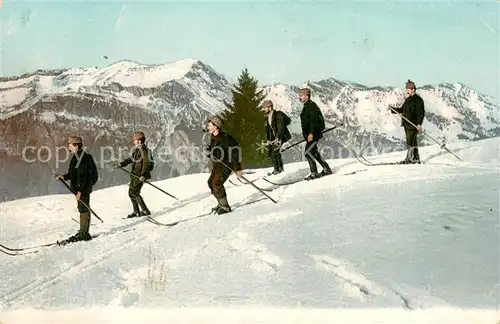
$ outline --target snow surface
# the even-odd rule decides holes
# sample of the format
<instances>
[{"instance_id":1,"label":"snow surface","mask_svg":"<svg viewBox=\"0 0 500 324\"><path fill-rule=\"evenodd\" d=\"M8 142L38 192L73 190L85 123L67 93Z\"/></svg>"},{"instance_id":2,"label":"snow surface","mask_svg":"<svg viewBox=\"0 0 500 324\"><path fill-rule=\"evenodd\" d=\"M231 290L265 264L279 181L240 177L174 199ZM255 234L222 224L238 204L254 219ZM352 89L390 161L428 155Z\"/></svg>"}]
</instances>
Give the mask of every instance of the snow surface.
<instances>
[{"instance_id":1,"label":"snow surface","mask_svg":"<svg viewBox=\"0 0 500 324\"><path fill-rule=\"evenodd\" d=\"M9 111L11 107L18 105L20 105L25 99L26 101L26 97L29 93L29 89L27 88L15 88L7 91L1 91L0 94L0 113L4 113Z\"/></svg>"},{"instance_id":2,"label":"snow surface","mask_svg":"<svg viewBox=\"0 0 500 324\"><path fill-rule=\"evenodd\" d=\"M250 185L234 185L228 182L226 187L230 204L236 209L230 214L191 219L216 205L205 184L209 174L195 174L157 182L156 185L180 198L178 202L146 184L142 193L159 222L190 219L171 228L154 225L142 219L122 220L131 208L125 185L96 191L92 194L91 205L105 223L92 219L91 234L111 233L93 240L57 248L48 248L37 253L13 257L0 253L0 292L2 309L0 320L5 323L27 323L29 318L37 323L125 323L171 319L178 323L476 323L493 324L500 319L499 242L499 207L500 137L474 142L452 144L463 162L435 146L421 148L424 165L367 167L352 159L329 160L336 173L329 177L279 188L269 193L278 203L274 204ZM0 242L11 247L30 246L65 238L79 228L71 218L77 219L76 204L72 195L54 195L7 202L0 205L1 225ZM274 176L274 181L283 181L308 175L307 162L285 165L285 175ZM404 153L396 152L371 159L381 161L400 160ZM256 179L269 170L262 169L246 175L248 179ZM261 187L274 187L259 179L255 184ZM238 207L241 202L256 202Z\"/></svg>"}]
</instances>

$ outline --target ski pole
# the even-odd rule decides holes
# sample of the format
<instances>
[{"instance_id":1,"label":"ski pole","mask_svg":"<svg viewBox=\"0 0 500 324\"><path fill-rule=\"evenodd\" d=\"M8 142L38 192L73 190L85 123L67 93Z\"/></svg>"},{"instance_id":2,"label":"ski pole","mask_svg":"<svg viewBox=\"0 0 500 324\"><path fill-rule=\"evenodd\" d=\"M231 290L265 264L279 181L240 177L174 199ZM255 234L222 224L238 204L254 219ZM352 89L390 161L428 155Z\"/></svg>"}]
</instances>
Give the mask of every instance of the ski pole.
<instances>
[{"instance_id":1,"label":"ski pole","mask_svg":"<svg viewBox=\"0 0 500 324\"><path fill-rule=\"evenodd\" d=\"M169 193L158 187L150 182L146 180L144 180L144 182L150 185L158 190L171 197L177 200L179 200L179 199ZM129 174L139 179L140 179L140 177L127 170L126 171L123 167L119 167L120 169Z\"/></svg>"},{"instance_id":2,"label":"ski pole","mask_svg":"<svg viewBox=\"0 0 500 324\"><path fill-rule=\"evenodd\" d=\"M429 135L424 132L423 135L426 136L435 142L439 145L444 149L454 156L459 160L462 161L462 159L456 155L446 147L444 143L440 143L435 139ZM401 117L409 123L416 128L417 128L417 126L401 114L396 111L396 110L389 106L389 109L398 114L400 114Z\"/></svg>"},{"instance_id":3,"label":"ski pole","mask_svg":"<svg viewBox=\"0 0 500 324\"><path fill-rule=\"evenodd\" d=\"M281 153L293 147L306 141L307 140L303 139L285 148L280 151ZM339 124L341 125L337 125L327 129L323 130L322 133L323 134L336 128L340 126L343 126L343 123Z\"/></svg>"},{"instance_id":4,"label":"ski pole","mask_svg":"<svg viewBox=\"0 0 500 324\"><path fill-rule=\"evenodd\" d=\"M98 219L103 223L103 221L88 205L81 200L78 200L87 208L88 208L91 213ZM68 189L71 193L72 192L75 196L76 194L70 187L63 179L59 179Z\"/></svg>"},{"instance_id":5,"label":"ski pole","mask_svg":"<svg viewBox=\"0 0 500 324\"><path fill-rule=\"evenodd\" d=\"M261 193L271 200L272 202L276 203L278 202L264 192L262 189L257 186L251 181L250 181L243 176L240 176L249 184L250 184ZM222 161L216 161L222 164L231 171L235 173L236 173L233 169L228 166Z\"/></svg>"}]
</instances>

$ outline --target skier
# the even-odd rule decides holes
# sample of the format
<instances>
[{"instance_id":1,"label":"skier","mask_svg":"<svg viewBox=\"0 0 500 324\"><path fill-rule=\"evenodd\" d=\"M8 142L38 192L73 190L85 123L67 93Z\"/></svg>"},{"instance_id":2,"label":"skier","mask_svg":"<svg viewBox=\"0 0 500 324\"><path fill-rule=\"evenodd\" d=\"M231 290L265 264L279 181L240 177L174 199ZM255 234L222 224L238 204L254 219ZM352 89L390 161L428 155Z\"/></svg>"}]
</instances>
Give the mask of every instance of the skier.
<instances>
[{"instance_id":1,"label":"skier","mask_svg":"<svg viewBox=\"0 0 500 324\"><path fill-rule=\"evenodd\" d=\"M305 150L305 156L309 164L311 174L304 179L307 180L312 180L323 176L332 174L331 169L326 161L323 159L318 150L318 142L323 136L322 131L324 128L324 119L321 111L315 102L310 99L311 93L310 89L306 88L299 89L299 99L303 106L300 116L303 136L306 141ZM315 159L323 168L322 172L318 174Z\"/></svg>"},{"instance_id":2,"label":"skier","mask_svg":"<svg viewBox=\"0 0 500 324\"><path fill-rule=\"evenodd\" d=\"M265 100L262 105L262 110L267 115L266 124L266 135L268 150L268 154L273 164L274 168L273 172L268 173L268 175L273 175L281 173L284 170L282 156L280 150L282 145L286 142L291 139L291 135L287 127L291 121L287 115L281 111L274 110L273 103L271 100Z\"/></svg>"},{"instance_id":3,"label":"skier","mask_svg":"<svg viewBox=\"0 0 500 324\"><path fill-rule=\"evenodd\" d=\"M210 135L210 144L206 147L207 155L210 159L212 163L212 170L209 178L207 182L212 194L218 200L218 205L211 210L218 214L232 212L228 202L224 184L234 170L238 178L242 177L243 171L239 153L241 151L238 142L230 135L222 130L222 121L218 116L213 116L208 119L207 126L207 130Z\"/></svg>"},{"instance_id":4,"label":"skier","mask_svg":"<svg viewBox=\"0 0 500 324\"><path fill-rule=\"evenodd\" d=\"M58 244L63 244L81 241L88 241L92 239L89 233L89 228L91 220L90 209L90 196L93 186L97 179L97 170L94 159L91 154L86 152L82 149L83 143L82 138L78 136L72 136L68 138L68 146L69 150L73 155L70 162L67 174L56 174L55 178L62 181L70 180L70 187L75 194L77 202L77 209L80 215L80 229L76 234Z\"/></svg>"},{"instance_id":5,"label":"skier","mask_svg":"<svg viewBox=\"0 0 500 324\"><path fill-rule=\"evenodd\" d=\"M420 162L417 139L418 133L423 131L422 125L425 115L424 101L416 92L416 87L414 82L409 79L406 83L406 89L408 96L401 107L390 107L392 114L399 113L414 124L416 128L403 118L400 126L404 127L406 137L407 155L405 159L398 164L411 164L415 163L419 164Z\"/></svg>"},{"instance_id":6,"label":"skier","mask_svg":"<svg viewBox=\"0 0 500 324\"><path fill-rule=\"evenodd\" d=\"M126 217L128 218L151 215L151 213L144 201L141 195L141 191L145 180L151 179L151 154L149 149L145 143L146 140L144 132L134 132L132 136L134 147L130 156L121 162L115 164L115 167L122 168L132 163L131 170L129 188L128 194L133 206L133 212Z\"/></svg>"}]
</instances>

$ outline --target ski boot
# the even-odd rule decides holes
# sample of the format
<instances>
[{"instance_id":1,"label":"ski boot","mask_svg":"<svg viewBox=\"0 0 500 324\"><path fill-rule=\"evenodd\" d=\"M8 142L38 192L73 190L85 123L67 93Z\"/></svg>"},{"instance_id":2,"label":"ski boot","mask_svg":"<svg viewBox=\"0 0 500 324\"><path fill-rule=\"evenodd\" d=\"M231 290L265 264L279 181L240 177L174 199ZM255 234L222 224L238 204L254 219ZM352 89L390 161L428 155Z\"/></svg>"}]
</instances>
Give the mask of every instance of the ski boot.
<instances>
[{"instance_id":1,"label":"ski boot","mask_svg":"<svg viewBox=\"0 0 500 324\"><path fill-rule=\"evenodd\" d=\"M308 176L303 179L307 181L308 181L316 179L321 177L320 174L316 173L318 172L313 172Z\"/></svg>"},{"instance_id":2,"label":"ski boot","mask_svg":"<svg viewBox=\"0 0 500 324\"><path fill-rule=\"evenodd\" d=\"M331 175L333 173L331 169L327 168L323 169L319 175L319 177L328 176L326 175Z\"/></svg>"},{"instance_id":3,"label":"ski boot","mask_svg":"<svg viewBox=\"0 0 500 324\"><path fill-rule=\"evenodd\" d=\"M78 231L75 235L71 236L68 238L64 240L60 241L57 242L58 245L65 245L81 241L88 241L92 240L92 236L87 232L85 233Z\"/></svg>"}]
</instances>

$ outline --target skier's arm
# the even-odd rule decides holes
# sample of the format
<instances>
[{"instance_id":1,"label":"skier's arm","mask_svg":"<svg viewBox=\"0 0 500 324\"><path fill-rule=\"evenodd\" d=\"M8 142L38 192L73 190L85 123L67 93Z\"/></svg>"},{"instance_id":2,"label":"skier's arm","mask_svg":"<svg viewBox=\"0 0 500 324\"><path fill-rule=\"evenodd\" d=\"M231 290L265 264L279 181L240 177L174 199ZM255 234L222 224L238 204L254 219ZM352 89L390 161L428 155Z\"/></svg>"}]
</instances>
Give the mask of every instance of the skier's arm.
<instances>
[{"instance_id":1,"label":"skier's arm","mask_svg":"<svg viewBox=\"0 0 500 324\"><path fill-rule=\"evenodd\" d=\"M389 106L390 110L392 114L401 113L402 113L402 107L397 107Z\"/></svg>"},{"instance_id":2,"label":"skier's arm","mask_svg":"<svg viewBox=\"0 0 500 324\"><path fill-rule=\"evenodd\" d=\"M70 165L68 169L68 172L62 175L62 179L65 181L70 180L71 178L71 162L70 160Z\"/></svg>"},{"instance_id":3,"label":"skier's arm","mask_svg":"<svg viewBox=\"0 0 500 324\"><path fill-rule=\"evenodd\" d=\"M276 117L276 121L277 125L276 126L277 132L276 137L279 139L283 138L284 134L284 119L282 114L280 113L278 113Z\"/></svg>"},{"instance_id":4,"label":"skier's arm","mask_svg":"<svg viewBox=\"0 0 500 324\"><path fill-rule=\"evenodd\" d=\"M131 157L129 157L125 159L121 162L119 164L120 167L124 167L132 163L133 161Z\"/></svg>"},{"instance_id":5,"label":"skier's arm","mask_svg":"<svg viewBox=\"0 0 500 324\"><path fill-rule=\"evenodd\" d=\"M416 101L415 112L417 117L416 121L416 125L422 125L423 121L424 121L425 113L424 103L423 99L420 99Z\"/></svg>"},{"instance_id":6,"label":"skier's arm","mask_svg":"<svg viewBox=\"0 0 500 324\"><path fill-rule=\"evenodd\" d=\"M302 127L305 134L312 134L313 126L313 114L314 114L312 106L309 105L305 107L304 118L303 126Z\"/></svg>"},{"instance_id":7,"label":"skier's arm","mask_svg":"<svg viewBox=\"0 0 500 324\"><path fill-rule=\"evenodd\" d=\"M322 114L322 113L319 107L315 104L314 105L314 116L312 125L312 129L311 133L316 135L322 131L318 130L320 129L320 122Z\"/></svg>"}]
</instances>

